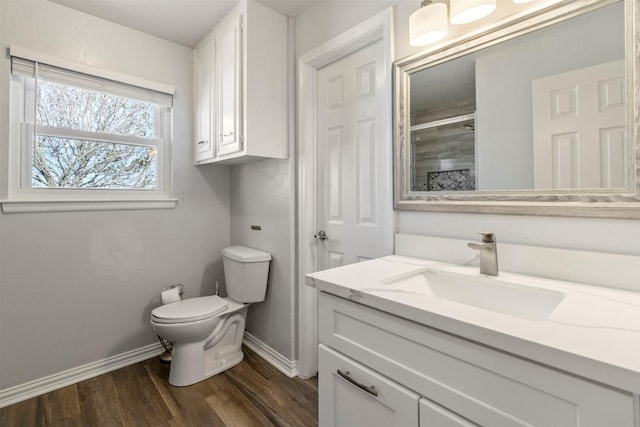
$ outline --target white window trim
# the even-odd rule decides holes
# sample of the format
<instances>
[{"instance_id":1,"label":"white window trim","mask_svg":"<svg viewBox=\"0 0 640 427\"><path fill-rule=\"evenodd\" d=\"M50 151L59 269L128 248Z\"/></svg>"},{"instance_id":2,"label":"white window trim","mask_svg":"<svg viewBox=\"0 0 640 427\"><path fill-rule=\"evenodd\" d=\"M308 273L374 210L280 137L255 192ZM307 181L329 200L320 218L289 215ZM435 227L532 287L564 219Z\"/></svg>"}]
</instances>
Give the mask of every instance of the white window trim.
<instances>
[{"instance_id":1,"label":"white window trim","mask_svg":"<svg viewBox=\"0 0 640 427\"><path fill-rule=\"evenodd\" d=\"M47 200L29 201L5 200L1 202L3 213L26 213L49 212L97 211L126 210L143 210L166 209L173 209L177 204L178 200L174 198L169 199L147 200L94 200L90 201L68 200Z\"/></svg>"},{"instance_id":2,"label":"white window trim","mask_svg":"<svg viewBox=\"0 0 640 427\"><path fill-rule=\"evenodd\" d=\"M3 213L32 212L40 212L159 209L174 209L178 201L172 194L172 136L170 115L162 113L163 134L167 136L168 143L157 145L161 161L158 165L158 190L58 189L54 192L20 185L24 180L23 174L25 162L22 136L24 125L18 119L16 112L24 108L22 96L13 96L16 83L11 76L9 133L10 137L7 162L4 166L8 179L7 200L0 200ZM164 93L173 96L175 89L171 86L106 70L100 70L87 66L62 60L24 48L12 46L10 49L11 55L34 61L123 83ZM147 145L142 141L130 141Z\"/></svg>"}]
</instances>

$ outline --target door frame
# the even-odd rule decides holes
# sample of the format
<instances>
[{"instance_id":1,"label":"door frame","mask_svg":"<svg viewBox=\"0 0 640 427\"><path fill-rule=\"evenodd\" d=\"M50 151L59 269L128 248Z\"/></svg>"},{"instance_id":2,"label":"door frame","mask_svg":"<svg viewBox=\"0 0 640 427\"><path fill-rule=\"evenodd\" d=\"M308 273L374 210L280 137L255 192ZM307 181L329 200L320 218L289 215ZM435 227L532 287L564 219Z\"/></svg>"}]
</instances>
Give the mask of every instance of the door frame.
<instances>
[{"instance_id":1,"label":"door frame","mask_svg":"<svg viewBox=\"0 0 640 427\"><path fill-rule=\"evenodd\" d=\"M388 160L388 171L378 171L388 176L387 187L380 196L380 205L388 207L388 229L384 236L385 246L391 254L393 250L393 242L392 145L392 94L393 22L393 8L389 7L380 13L303 55L298 60L298 311L298 360L299 376L304 377L314 376L317 371L318 338L317 321L317 290L305 285L305 273L316 271L317 265L317 246L312 239L317 222L317 185L316 155L317 143L316 138L317 96L316 89L318 69L373 43L381 40L383 44L383 66L387 72L384 77L383 90L375 96L384 97L383 102L387 107L384 136L388 142L385 155Z\"/></svg>"}]
</instances>

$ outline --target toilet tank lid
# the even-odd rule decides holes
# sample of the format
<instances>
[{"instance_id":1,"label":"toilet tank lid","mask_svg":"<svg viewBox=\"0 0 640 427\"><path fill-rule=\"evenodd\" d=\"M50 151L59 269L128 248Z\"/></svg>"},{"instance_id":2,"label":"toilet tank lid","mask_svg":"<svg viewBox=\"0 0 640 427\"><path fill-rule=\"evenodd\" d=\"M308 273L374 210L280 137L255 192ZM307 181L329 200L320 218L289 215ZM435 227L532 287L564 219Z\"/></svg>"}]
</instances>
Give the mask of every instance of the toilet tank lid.
<instances>
[{"instance_id":1,"label":"toilet tank lid","mask_svg":"<svg viewBox=\"0 0 640 427\"><path fill-rule=\"evenodd\" d=\"M251 248L239 245L235 245L224 249L222 252L223 256L240 262L244 262L248 263L255 262L262 262L271 260L271 256L269 253Z\"/></svg>"}]
</instances>

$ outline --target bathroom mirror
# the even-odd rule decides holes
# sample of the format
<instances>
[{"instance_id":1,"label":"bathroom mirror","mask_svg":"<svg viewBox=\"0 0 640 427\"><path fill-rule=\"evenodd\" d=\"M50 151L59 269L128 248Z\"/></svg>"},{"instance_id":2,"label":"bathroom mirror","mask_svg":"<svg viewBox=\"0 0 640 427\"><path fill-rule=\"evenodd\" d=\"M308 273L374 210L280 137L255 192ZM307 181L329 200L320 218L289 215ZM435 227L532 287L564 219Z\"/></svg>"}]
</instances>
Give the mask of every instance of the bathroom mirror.
<instances>
[{"instance_id":1,"label":"bathroom mirror","mask_svg":"<svg viewBox=\"0 0 640 427\"><path fill-rule=\"evenodd\" d=\"M395 102L395 209L536 215L640 218L639 75L637 63L640 53L638 34L639 11L636 0L598 0L576 1L557 0L539 2L511 16L396 62L394 66Z\"/></svg>"}]
</instances>

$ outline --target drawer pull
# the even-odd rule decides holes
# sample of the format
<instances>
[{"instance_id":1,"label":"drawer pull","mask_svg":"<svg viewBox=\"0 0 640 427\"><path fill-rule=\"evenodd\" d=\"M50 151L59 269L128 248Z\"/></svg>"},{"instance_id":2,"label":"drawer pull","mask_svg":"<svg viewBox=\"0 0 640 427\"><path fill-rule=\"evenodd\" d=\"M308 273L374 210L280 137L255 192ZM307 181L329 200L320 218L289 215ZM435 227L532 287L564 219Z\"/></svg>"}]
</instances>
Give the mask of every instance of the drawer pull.
<instances>
[{"instance_id":1,"label":"drawer pull","mask_svg":"<svg viewBox=\"0 0 640 427\"><path fill-rule=\"evenodd\" d=\"M338 368L337 372L342 378L361 389L366 392L372 395L377 397L378 396L378 392L373 385L369 386L368 387L358 382L352 378L350 376L350 372L348 371L342 371Z\"/></svg>"},{"instance_id":2,"label":"drawer pull","mask_svg":"<svg viewBox=\"0 0 640 427\"><path fill-rule=\"evenodd\" d=\"M207 144L209 142L205 140L202 140L197 143L199 145Z\"/></svg>"}]
</instances>

